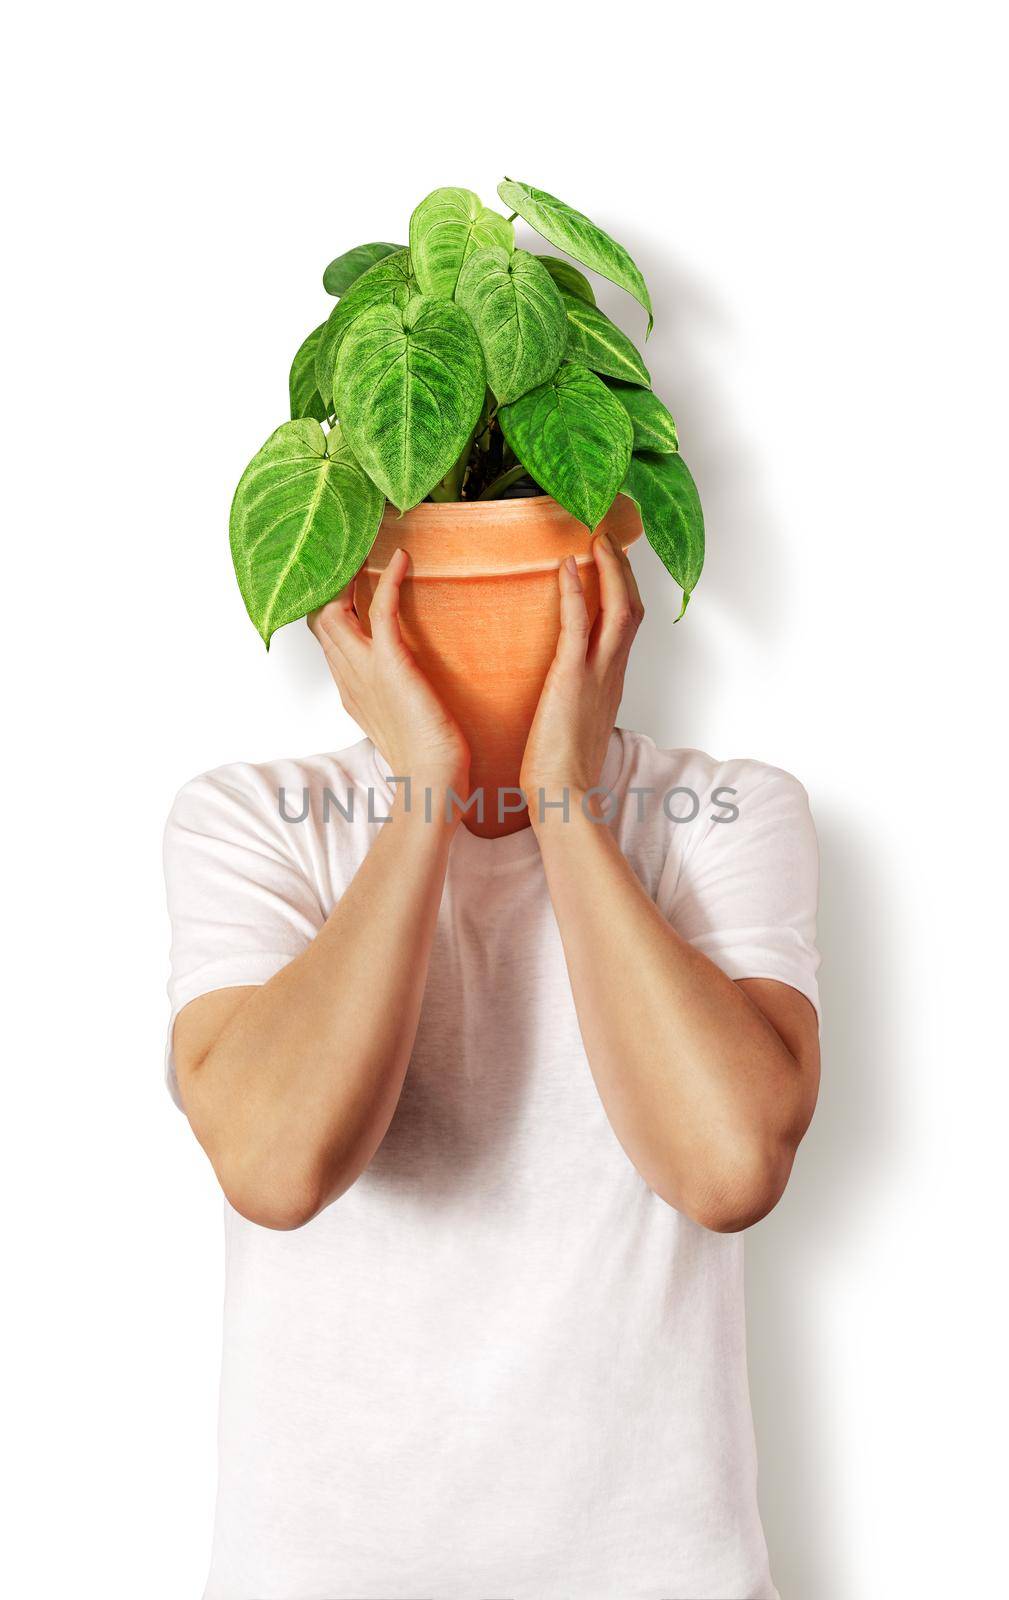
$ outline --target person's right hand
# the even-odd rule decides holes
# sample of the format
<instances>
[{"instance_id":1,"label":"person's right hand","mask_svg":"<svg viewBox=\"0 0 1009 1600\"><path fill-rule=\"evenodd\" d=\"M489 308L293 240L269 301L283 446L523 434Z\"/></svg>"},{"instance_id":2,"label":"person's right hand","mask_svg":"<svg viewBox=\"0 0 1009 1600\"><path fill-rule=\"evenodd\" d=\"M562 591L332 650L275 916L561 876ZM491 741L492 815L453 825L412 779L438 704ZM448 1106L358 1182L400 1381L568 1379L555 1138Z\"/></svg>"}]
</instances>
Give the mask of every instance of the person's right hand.
<instances>
[{"instance_id":1,"label":"person's right hand","mask_svg":"<svg viewBox=\"0 0 1009 1600\"><path fill-rule=\"evenodd\" d=\"M461 729L434 691L402 637L399 619L400 586L410 563L405 550L397 549L377 584L368 613L372 638L368 639L354 610L354 580L331 602L310 614L307 623L321 644L344 707L391 765L393 775L409 776L415 784L437 788L451 787L463 798L467 793L470 753Z\"/></svg>"}]
</instances>

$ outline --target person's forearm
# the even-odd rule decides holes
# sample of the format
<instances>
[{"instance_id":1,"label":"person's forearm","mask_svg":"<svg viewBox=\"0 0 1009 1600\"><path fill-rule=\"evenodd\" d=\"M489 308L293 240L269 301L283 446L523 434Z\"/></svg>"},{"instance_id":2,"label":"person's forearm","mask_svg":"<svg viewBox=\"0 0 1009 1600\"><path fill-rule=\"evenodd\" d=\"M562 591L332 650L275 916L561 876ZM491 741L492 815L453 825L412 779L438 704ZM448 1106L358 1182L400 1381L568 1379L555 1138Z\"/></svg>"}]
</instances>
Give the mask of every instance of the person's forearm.
<instances>
[{"instance_id":1,"label":"person's forearm","mask_svg":"<svg viewBox=\"0 0 1009 1600\"><path fill-rule=\"evenodd\" d=\"M570 795L570 821L549 810L537 831L588 1059L606 1112L625 1151L653 1190L677 1208L709 1226L725 1230L746 1226L772 1207L785 1186L796 1147L813 1109L797 1063L762 1013L728 977L671 929L625 860L609 828L584 816L577 794Z\"/></svg>"},{"instance_id":2,"label":"person's forearm","mask_svg":"<svg viewBox=\"0 0 1009 1600\"><path fill-rule=\"evenodd\" d=\"M401 796L350 885L309 948L262 987L251 992L188 1079L185 1106L232 1205L256 1219L303 1221L347 1189L367 1166L389 1126L400 1094L417 1027L451 839L450 827L425 820L421 803L407 813Z\"/></svg>"}]
</instances>

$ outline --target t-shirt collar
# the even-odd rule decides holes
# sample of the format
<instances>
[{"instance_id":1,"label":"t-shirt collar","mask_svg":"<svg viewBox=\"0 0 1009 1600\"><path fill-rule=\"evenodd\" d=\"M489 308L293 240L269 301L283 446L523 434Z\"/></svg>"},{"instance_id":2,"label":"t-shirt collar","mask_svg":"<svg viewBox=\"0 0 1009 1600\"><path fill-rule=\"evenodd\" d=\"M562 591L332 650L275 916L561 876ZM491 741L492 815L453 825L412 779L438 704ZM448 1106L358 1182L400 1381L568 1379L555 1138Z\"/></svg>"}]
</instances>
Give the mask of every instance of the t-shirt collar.
<instances>
[{"instance_id":1,"label":"t-shirt collar","mask_svg":"<svg viewBox=\"0 0 1009 1600\"><path fill-rule=\"evenodd\" d=\"M536 836L531 826L499 838L485 838L470 831L464 824L456 830L450 858L453 864L463 863L484 869L495 869L538 859L539 853ZM615 728L611 735L600 779L600 786L606 789L615 788L623 763L623 743L620 730ZM393 769L373 743L371 748L374 765L384 797L391 802L394 787L388 782Z\"/></svg>"}]
</instances>

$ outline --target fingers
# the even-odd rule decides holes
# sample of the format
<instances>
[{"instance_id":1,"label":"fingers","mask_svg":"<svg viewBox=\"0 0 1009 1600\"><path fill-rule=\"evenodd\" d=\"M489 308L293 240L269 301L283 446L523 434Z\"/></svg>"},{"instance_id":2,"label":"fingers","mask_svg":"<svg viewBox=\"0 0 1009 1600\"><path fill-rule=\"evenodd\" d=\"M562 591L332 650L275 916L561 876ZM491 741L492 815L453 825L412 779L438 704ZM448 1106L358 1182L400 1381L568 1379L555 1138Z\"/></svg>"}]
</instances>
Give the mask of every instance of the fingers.
<instances>
[{"instance_id":1,"label":"fingers","mask_svg":"<svg viewBox=\"0 0 1009 1600\"><path fill-rule=\"evenodd\" d=\"M354 589L352 584L332 602L310 614L307 620L311 631L316 635L322 648L331 674L336 684L342 705L354 719L358 719L351 682L358 677L360 664L366 657L370 645L351 606L347 606L345 598Z\"/></svg>"},{"instance_id":2,"label":"fingers","mask_svg":"<svg viewBox=\"0 0 1009 1600\"><path fill-rule=\"evenodd\" d=\"M630 563L626 567L618 547L608 534L598 534L593 542L593 554L599 574L600 592L600 610L593 634L592 653L604 666L620 652L628 650L635 631L635 621L627 575Z\"/></svg>"},{"instance_id":3,"label":"fingers","mask_svg":"<svg viewBox=\"0 0 1009 1600\"><path fill-rule=\"evenodd\" d=\"M307 620L309 627L325 648L328 642L346 651L353 648L355 644L366 644L366 638L354 608L355 582L353 578L338 595L324 606L310 613Z\"/></svg>"},{"instance_id":4,"label":"fingers","mask_svg":"<svg viewBox=\"0 0 1009 1600\"><path fill-rule=\"evenodd\" d=\"M639 626L645 615L645 609L631 562L627 551L620 546L619 541L616 541L616 548L623 565L631 607L632 618L635 628Z\"/></svg>"},{"instance_id":5,"label":"fingers","mask_svg":"<svg viewBox=\"0 0 1009 1600\"><path fill-rule=\"evenodd\" d=\"M403 642L399 622L400 588L409 566L409 555L401 548L397 548L382 574L373 596L369 612L372 637L376 644L402 646Z\"/></svg>"},{"instance_id":6,"label":"fingers","mask_svg":"<svg viewBox=\"0 0 1009 1600\"><path fill-rule=\"evenodd\" d=\"M588 614L582 585L574 556L569 556L559 565L558 576L560 595L560 629L556 659L561 664L580 664L584 662L589 634Z\"/></svg>"}]
</instances>

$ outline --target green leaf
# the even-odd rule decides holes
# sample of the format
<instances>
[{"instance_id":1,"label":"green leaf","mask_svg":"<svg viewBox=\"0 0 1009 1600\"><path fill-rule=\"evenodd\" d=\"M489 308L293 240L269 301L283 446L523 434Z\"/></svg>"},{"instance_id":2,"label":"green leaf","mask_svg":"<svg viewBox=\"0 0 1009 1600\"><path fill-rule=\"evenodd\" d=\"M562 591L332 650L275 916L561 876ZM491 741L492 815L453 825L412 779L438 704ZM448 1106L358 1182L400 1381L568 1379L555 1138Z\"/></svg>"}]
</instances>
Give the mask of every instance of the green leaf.
<instances>
[{"instance_id":1,"label":"green leaf","mask_svg":"<svg viewBox=\"0 0 1009 1600\"><path fill-rule=\"evenodd\" d=\"M315 419L300 419L283 424L271 436L242 474L231 508L230 543L238 583L249 615L268 648L273 631L331 600L361 567L375 539L384 509L384 497L363 472L338 428L326 435Z\"/></svg>"},{"instance_id":2,"label":"green leaf","mask_svg":"<svg viewBox=\"0 0 1009 1600\"><path fill-rule=\"evenodd\" d=\"M466 188L437 188L419 204L411 216L409 234L413 270L422 293L443 298L453 298L464 261L478 248L496 246L510 253L515 244L512 225L498 213L484 206L476 194Z\"/></svg>"},{"instance_id":3,"label":"green leaf","mask_svg":"<svg viewBox=\"0 0 1009 1600\"><path fill-rule=\"evenodd\" d=\"M373 242L356 247L335 258L326 268L323 277L323 284L326 292L334 296L342 296L363 273L380 260L405 248L400 245L383 242Z\"/></svg>"},{"instance_id":4,"label":"green leaf","mask_svg":"<svg viewBox=\"0 0 1009 1600\"><path fill-rule=\"evenodd\" d=\"M682 616L702 570L704 558L704 524L702 508L695 484L681 456L677 454L635 453L622 486L622 492L635 501L641 514L645 535L670 574L683 590Z\"/></svg>"},{"instance_id":5,"label":"green leaf","mask_svg":"<svg viewBox=\"0 0 1009 1600\"><path fill-rule=\"evenodd\" d=\"M323 329L316 352L316 377L317 387L324 403L331 404L333 379L337 355L344 335L357 316L375 304L390 302L405 306L416 289L410 266L409 251L404 249L377 263L360 277L332 311Z\"/></svg>"},{"instance_id":6,"label":"green leaf","mask_svg":"<svg viewBox=\"0 0 1009 1600\"><path fill-rule=\"evenodd\" d=\"M309 417L321 421L326 419L329 412L318 391L315 372L316 351L325 323L309 333L297 351L290 370L289 387L291 417L295 419Z\"/></svg>"},{"instance_id":7,"label":"green leaf","mask_svg":"<svg viewBox=\"0 0 1009 1600\"><path fill-rule=\"evenodd\" d=\"M607 379L607 385L626 409L631 419L634 437L634 450L664 454L678 452L678 442L675 422L668 410L652 391L632 384Z\"/></svg>"},{"instance_id":8,"label":"green leaf","mask_svg":"<svg viewBox=\"0 0 1009 1600\"><path fill-rule=\"evenodd\" d=\"M377 304L355 318L341 345L333 384L338 412L348 440L369 476L401 511L419 503L454 465L471 435L481 411L486 387L484 364L478 339L468 316L454 303L427 296L415 296L404 309L392 303Z\"/></svg>"},{"instance_id":9,"label":"green leaf","mask_svg":"<svg viewBox=\"0 0 1009 1600\"><path fill-rule=\"evenodd\" d=\"M601 380L582 366L565 365L547 382L508 406L501 407L499 418L506 441L533 478L574 516L593 531L609 508L627 472L632 446L632 429L627 413Z\"/></svg>"},{"instance_id":10,"label":"green leaf","mask_svg":"<svg viewBox=\"0 0 1009 1600\"><path fill-rule=\"evenodd\" d=\"M510 402L551 377L563 358L567 336L566 316L560 293L545 267L532 255L524 251L507 252L495 247L476 250L463 265L456 292L456 302L470 315L483 351L489 385L499 403Z\"/></svg>"},{"instance_id":11,"label":"green leaf","mask_svg":"<svg viewBox=\"0 0 1009 1600\"><path fill-rule=\"evenodd\" d=\"M643 276L627 251L585 216L550 194L520 182L507 179L498 186L498 194L504 203L527 222L551 244L629 292L648 313L648 333L653 325L651 301Z\"/></svg>"},{"instance_id":12,"label":"green leaf","mask_svg":"<svg viewBox=\"0 0 1009 1600\"><path fill-rule=\"evenodd\" d=\"M567 293L592 305L596 303L594 291L588 279L572 264L557 257L548 255L540 255L536 258L544 265L559 288Z\"/></svg>"},{"instance_id":13,"label":"green leaf","mask_svg":"<svg viewBox=\"0 0 1009 1600\"><path fill-rule=\"evenodd\" d=\"M598 308L568 294L562 294L568 321L567 359L585 366L598 373L648 387L651 381L649 373L631 340Z\"/></svg>"}]
</instances>

